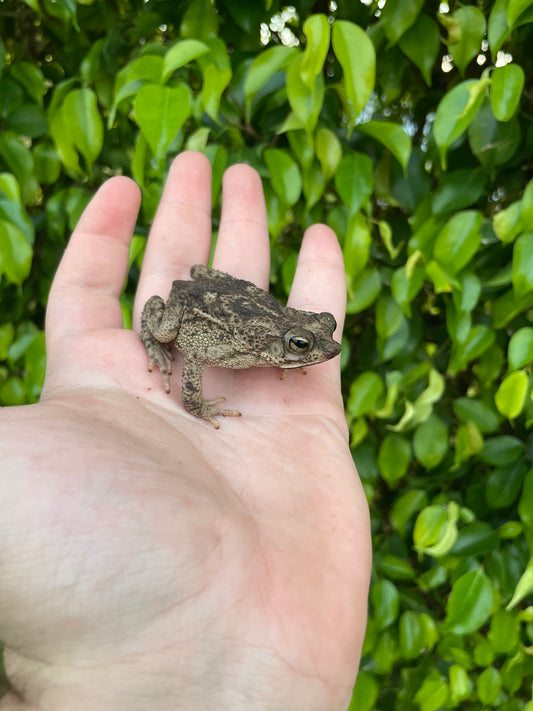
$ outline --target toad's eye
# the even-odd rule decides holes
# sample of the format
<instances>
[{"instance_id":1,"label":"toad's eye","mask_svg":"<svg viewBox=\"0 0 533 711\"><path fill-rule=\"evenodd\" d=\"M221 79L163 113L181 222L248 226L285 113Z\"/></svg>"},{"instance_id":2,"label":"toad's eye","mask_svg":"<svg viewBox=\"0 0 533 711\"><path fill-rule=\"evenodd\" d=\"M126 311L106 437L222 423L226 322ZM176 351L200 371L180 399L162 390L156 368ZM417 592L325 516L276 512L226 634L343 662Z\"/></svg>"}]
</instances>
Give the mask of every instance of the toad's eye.
<instances>
[{"instance_id":1,"label":"toad's eye","mask_svg":"<svg viewBox=\"0 0 533 711\"><path fill-rule=\"evenodd\" d=\"M292 352L297 353L303 353L309 350L310 344L310 339L300 336L292 336L289 340L289 348Z\"/></svg>"}]
</instances>

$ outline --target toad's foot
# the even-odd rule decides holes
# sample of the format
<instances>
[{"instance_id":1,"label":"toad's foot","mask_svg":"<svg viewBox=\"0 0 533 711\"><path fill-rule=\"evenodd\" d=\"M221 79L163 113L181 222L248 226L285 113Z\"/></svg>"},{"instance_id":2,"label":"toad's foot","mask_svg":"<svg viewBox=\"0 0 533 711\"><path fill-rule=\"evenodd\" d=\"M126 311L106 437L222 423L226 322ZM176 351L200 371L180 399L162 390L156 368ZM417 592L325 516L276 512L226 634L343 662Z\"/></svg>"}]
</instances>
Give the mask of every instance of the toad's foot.
<instances>
[{"instance_id":1,"label":"toad's foot","mask_svg":"<svg viewBox=\"0 0 533 711\"><path fill-rule=\"evenodd\" d=\"M200 408L196 411L191 413L198 417L209 421L216 429L219 429L219 423L215 418L218 416L223 416L240 417L241 413L238 410L224 409L217 407L219 403L224 402L226 398L222 397L214 400L203 400Z\"/></svg>"},{"instance_id":2,"label":"toad's foot","mask_svg":"<svg viewBox=\"0 0 533 711\"><path fill-rule=\"evenodd\" d=\"M173 358L172 354L165 345L152 339L146 346L149 359L148 370L152 372L154 365L158 367L164 380L166 392L170 393L170 376L172 372L171 365Z\"/></svg>"}]
</instances>

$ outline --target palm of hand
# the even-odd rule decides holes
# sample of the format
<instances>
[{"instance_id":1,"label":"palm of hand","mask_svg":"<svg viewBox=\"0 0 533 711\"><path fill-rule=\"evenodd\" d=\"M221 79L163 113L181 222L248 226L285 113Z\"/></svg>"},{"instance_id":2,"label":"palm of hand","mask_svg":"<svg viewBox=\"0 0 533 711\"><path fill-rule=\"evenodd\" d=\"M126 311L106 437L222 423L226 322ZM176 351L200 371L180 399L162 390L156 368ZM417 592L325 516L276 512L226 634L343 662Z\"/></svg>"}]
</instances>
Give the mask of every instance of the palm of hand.
<instances>
[{"instance_id":1,"label":"palm of hand","mask_svg":"<svg viewBox=\"0 0 533 711\"><path fill-rule=\"evenodd\" d=\"M96 298L108 302L105 328L87 328L92 316L79 305L79 328L66 329L54 303L80 287L65 280L64 266L49 309L49 367L42 403L7 420L15 443L21 426L34 434L24 456L28 465L13 488L8 523L19 535L5 555L10 576L1 604L12 611L0 635L18 656L41 659L52 665L109 669L122 664L166 666L170 674L181 668L191 678L212 677L219 687L228 674L246 685L251 673L260 699L273 682L279 686L281 708L287 695L296 691L304 709L341 709L349 692L362 639L368 572L368 530L365 504L348 450L335 362L314 366L304 378L295 371L281 383L276 370L214 371L204 378L207 397L225 396L244 416L223 420L219 432L187 415L175 403L179 396L179 360L169 396L164 391L159 373L146 372L146 355L137 334L110 327L119 317L116 295L97 291ZM113 242L108 251L124 250L124 243ZM39 575L30 572L38 557ZM145 302L140 282L139 308Z\"/></svg>"}]
</instances>

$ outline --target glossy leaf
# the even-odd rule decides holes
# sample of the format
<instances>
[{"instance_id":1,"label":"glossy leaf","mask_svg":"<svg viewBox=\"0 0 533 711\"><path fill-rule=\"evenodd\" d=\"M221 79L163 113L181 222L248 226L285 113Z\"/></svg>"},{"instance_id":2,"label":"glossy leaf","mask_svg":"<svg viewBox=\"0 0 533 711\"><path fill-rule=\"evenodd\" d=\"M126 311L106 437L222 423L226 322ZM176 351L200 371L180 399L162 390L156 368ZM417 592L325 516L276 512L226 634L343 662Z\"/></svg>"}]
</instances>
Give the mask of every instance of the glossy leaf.
<instances>
[{"instance_id":1,"label":"glossy leaf","mask_svg":"<svg viewBox=\"0 0 533 711\"><path fill-rule=\"evenodd\" d=\"M481 51L481 43L485 34L486 24L482 11L473 5L460 7L451 15L443 14L438 17L448 32L448 50L460 72L463 76L468 63Z\"/></svg>"},{"instance_id":2,"label":"glossy leaf","mask_svg":"<svg viewBox=\"0 0 533 711\"><path fill-rule=\"evenodd\" d=\"M533 290L533 231L518 237L515 243L513 253L513 265L512 278L514 290L519 297L526 295Z\"/></svg>"},{"instance_id":3,"label":"glossy leaf","mask_svg":"<svg viewBox=\"0 0 533 711\"><path fill-rule=\"evenodd\" d=\"M374 46L364 31L357 25L351 22L343 20L338 20L333 24L332 43L334 52L343 70L346 94L350 111L348 119L349 126L353 126L357 117L369 99L375 83L375 70L376 58Z\"/></svg>"},{"instance_id":4,"label":"glossy leaf","mask_svg":"<svg viewBox=\"0 0 533 711\"><path fill-rule=\"evenodd\" d=\"M359 124L356 129L378 141L388 149L396 158L405 170L409 161L412 146L410 138L402 126L392 123L384 121L370 121L370 122Z\"/></svg>"},{"instance_id":5,"label":"glossy leaf","mask_svg":"<svg viewBox=\"0 0 533 711\"><path fill-rule=\"evenodd\" d=\"M517 330L512 336L509 342L508 351L508 356L509 366L511 370L517 370L533 362L533 328L529 327L524 327Z\"/></svg>"},{"instance_id":6,"label":"glossy leaf","mask_svg":"<svg viewBox=\"0 0 533 711\"><path fill-rule=\"evenodd\" d=\"M323 175L326 182L336 174L338 167L343 155L341 143L335 134L329 129L321 127L317 129L315 136L315 147L316 155L320 163Z\"/></svg>"},{"instance_id":7,"label":"glossy leaf","mask_svg":"<svg viewBox=\"0 0 533 711\"><path fill-rule=\"evenodd\" d=\"M439 233L435 242L433 253L434 257L440 265L450 273L454 274L462 269L468 263L475 253L481 240L480 229L483 219L481 213L471 210L467 210L454 215L446 224Z\"/></svg>"},{"instance_id":8,"label":"glossy leaf","mask_svg":"<svg viewBox=\"0 0 533 711\"><path fill-rule=\"evenodd\" d=\"M405 476L411 460L411 450L409 441L397 433L392 433L385 436L379 449L378 458L378 465L382 476L390 486Z\"/></svg>"},{"instance_id":9,"label":"glossy leaf","mask_svg":"<svg viewBox=\"0 0 533 711\"><path fill-rule=\"evenodd\" d=\"M485 92L489 84L490 79L472 80L463 81L446 94L437 108L433 129L434 137L438 148L442 166L446 169L447 163L446 155L452 145L466 130L478 111L483 101Z\"/></svg>"},{"instance_id":10,"label":"glossy leaf","mask_svg":"<svg viewBox=\"0 0 533 711\"><path fill-rule=\"evenodd\" d=\"M21 284L28 276L31 265L33 250L24 233L15 225L5 220L0 219L0 277L3 273L9 282L16 284Z\"/></svg>"},{"instance_id":11,"label":"glossy leaf","mask_svg":"<svg viewBox=\"0 0 533 711\"><path fill-rule=\"evenodd\" d=\"M297 165L288 153L279 149L270 148L265 150L264 157L269 173L272 186L274 190L284 205L289 206L293 205L298 199L301 193L302 187L302 179Z\"/></svg>"},{"instance_id":12,"label":"glossy leaf","mask_svg":"<svg viewBox=\"0 0 533 711\"><path fill-rule=\"evenodd\" d=\"M370 195L373 185L373 168L372 161L366 155L358 153L351 153L344 156L339 165L335 178L335 186L340 196L352 215L358 212Z\"/></svg>"},{"instance_id":13,"label":"glossy leaf","mask_svg":"<svg viewBox=\"0 0 533 711\"><path fill-rule=\"evenodd\" d=\"M382 20L387 38L391 44L395 44L413 24L417 18L424 4L423 0L388 0L382 12Z\"/></svg>"},{"instance_id":14,"label":"glossy leaf","mask_svg":"<svg viewBox=\"0 0 533 711\"><path fill-rule=\"evenodd\" d=\"M190 109L189 91L184 87L169 88L150 84L142 87L135 100L134 105L135 118L152 152L157 159L162 159L171 143L175 138L177 133L189 115Z\"/></svg>"},{"instance_id":15,"label":"glossy leaf","mask_svg":"<svg viewBox=\"0 0 533 711\"><path fill-rule=\"evenodd\" d=\"M397 588L390 580L380 580L371 588L370 595L370 601L373 607L374 613L377 623L378 629L384 629L394 623L398 615L400 596Z\"/></svg>"},{"instance_id":16,"label":"glossy leaf","mask_svg":"<svg viewBox=\"0 0 533 711\"><path fill-rule=\"evenodd\" d=\"M408 610L402 614L399 623L399 640L402 656L406 659L416 659L421 653L426 653L434 647L437 641L439 636L435 622L428 614Z\"/></svg>"},{"instance_id":17,"label":"glossy leaf","mask_svg":"<svg viewBox=\"0 0 533 711\"><path fill-rule=\"evenodd\" d=\"M367 221L364 215L357 213L349 220L344 240L343 255L346 272L352 281L358 274L363 271L368 261L370 251L371 239L370 229Z\"/></svg>"},{"instance_id":18,"label":"glossy leaf","mask_svg":"<svg viewBox=\"0 0 533 711\"><path fill-rule=\"evenodd\" d=\"M469 634L480 628L488 619L492 611L494 600L494 589L488 577L483 570L479 569L464 574L454 583L446 606L446 612L445 627L455 634L460 635Z\"/></svg>"},{"instance_id":19,"label":"glossy leaf","mask_svg":"<svg viewBox=\"0 0 533 711\"><path fill-rule=\"evenodd\" d=\"M174 71L203 55L209 52L209 47L206 43L193 39L185 39L175 43L169 48L164 57L162 69L162 80L164 84Z\"/></svg>"},{"instance_id":20,"label":"glossy leaf","mask_svg":"<svg viewBox=\"0 0 533 711\"><path fill-rule=\"evenodd\" d=\"M501 67L496 67L493 71L491 77L491 104L495 117L500 121L509 121L515 114L518 108L519 103L524 85L525 77L523 69L518 64L508 64Z\"/></svg>"},{"instance_id":21,"label":"glossy leaf","mask_svg":"<svg viewBox=\"0 0 533 711\"><path fill-rule=\"evenodd\" d=\"M457 505L451 501L447 508L436 505L429 506L422 510L415 523L413 534L413 545L419 556L426 554L437 558L446 555L452 548L457 538L457 522L459 513Z\"/></svg>"},{"instance_id":22,"label":"glossy leaf","mask_svg":"<svg viewBox=\"0 0 533 711\"><path fill-rule=\"evenodd\" d=\"M244 84L244 92L248 110L249 113L252 98L260 89L265 86L275 73L280 71L289 65L295 58L299 52L294 48L283 46L276 46L266 50L255 57L246 76Z\"/></svg>"},{"instance_id":23,"label":"glossy leaf","mask_svg":"<svg viewBox=\"0 0 533 711\"><path fill-rule=\"evenodd\" d=\"M529 388L529 382L526 373L522 371L518 371L507 375L500 385L495 395L495 402L499 412L506 417L511 420L517 417L522 411L524 407Z\"/></svg>"},{"instance_id":24,"label":"glossy leaf","mask_svg":"<svg viewBox=\"0 0 533 711\"><path fill-rule=\"evenodd\" d=\"M372 410L375 406L383 391L384 387L382 380L377 373L368 371L358 376L351 386L348 402L348 411L352 417L358 417Z\"/></svg>"},{"instance_id":25,"label":"glossy leaf","mask_svg":"<svg viewBox=\"0 0 533 711\"><path fill-rule=\"evenodd\" d=\"M70 92L66 97L62 107L63 121L68 127L69 134L75 147L83 157L88 172L92 174L92 164L102 149L103 143L103 123L98 109L96 93L89 89L79 89Z\"/></svg>"},{"instance_id":26,"label":"glossy leaf","mask_svg":"<svg viewBox=\"0 0 533 711\"><path fill-rule=\"evenodd\" d=\"M427 85L431 87L432 79L432 71L438 54L440 49L440 34L438 25L429 15L422 13L418 15L414 24L404 33L399 42L399 46L402 51L419 69Z\"/></svg>"},{"instance_id":27,"label":"glossy leaf","mask_svg":"<svg viewBox=\"0 0 533 711\"><path fill-rule=\"evenodd\" d=\"M295 116L298 120L300 126L311 132L315 128L322 106L324 100L325 90L323 75L318 73L313 79L310 86L302 80L302 65L304 57L300 56L287 68L287 93L288 99Z\"/></svg>"},{"instance_id":28,"label":"glossy leaf","mask_svg":"<svg viewBox=\"0 0 533 711\"><path fill-rule=\"evenodd\" d=\"M438 416L433 414L418 426L414 434L413 441L414 454L417 460L428 470L437 466L442 460L446 453L450 449L448 431L445 425Z\"/></svg>"},{"instance_id":29,"label":"glossy leaf","mask_svg":"<svg viewBox=\"0 0 533 711\"><path fill-rule=\"evenodd\" d=\"M329 47L330 37L330 24L327 18L324 14L314 14L307 18L303 26L303 31L306 38L306 44L304 53L300 68L300 73L303 81L308 87L312 88L314 84L316 76L322 71Z\"/></svg>"},{"instance_id":30,"label":"glossy leaf","mask_svg":"<svg viewBox=\"0 0 533 711\"><path fill-rule=\"evenodd\" d=\"M507 10L508 0L496 0L490 12L488 26L488 39L492 54L494 57L510 33L510 27L507 20Z\"/></svg>"}]
</instances>

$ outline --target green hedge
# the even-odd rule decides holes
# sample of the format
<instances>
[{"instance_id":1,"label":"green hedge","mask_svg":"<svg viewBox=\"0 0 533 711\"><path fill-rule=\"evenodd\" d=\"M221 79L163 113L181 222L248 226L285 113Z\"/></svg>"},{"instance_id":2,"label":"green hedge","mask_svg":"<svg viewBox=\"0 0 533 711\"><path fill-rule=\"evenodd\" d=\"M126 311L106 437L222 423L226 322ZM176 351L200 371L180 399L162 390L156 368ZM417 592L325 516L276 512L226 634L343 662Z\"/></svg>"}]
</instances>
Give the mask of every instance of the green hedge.
<instances>
[{"instance_id":1,"label":"green hedge","mask_svg":"<svg viewBox=\"0 0 533 711\"><path fill-rule=\"evenodd\" d=\"M237 0L82 0L4 0L0 5L0 403L18 406L38 400L45 364L43 317L50 281L73 226L96 187L112 174L130 174L142 187L143 201L122 303L127 325L147 233L171 158L186 147L204 151L213 165L214 230L219 216L221 175L228 165L244 160L260 171L266 192L272 248L271 286L281 300L289 291L302 232L311 222L324 221L336 231L344 252L348 289L348 311L343 344L343 381L353 454L371 504L374 553L369 625L352 710L530 709L533 677L533 438L532 362L533 352L533 0L502 0L465 5L410 0L313 2L302 0L287 10L273 0L246 4Z\"/></svg>"}]
</instances>

